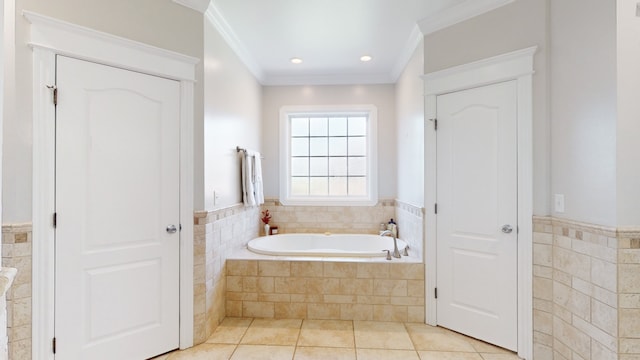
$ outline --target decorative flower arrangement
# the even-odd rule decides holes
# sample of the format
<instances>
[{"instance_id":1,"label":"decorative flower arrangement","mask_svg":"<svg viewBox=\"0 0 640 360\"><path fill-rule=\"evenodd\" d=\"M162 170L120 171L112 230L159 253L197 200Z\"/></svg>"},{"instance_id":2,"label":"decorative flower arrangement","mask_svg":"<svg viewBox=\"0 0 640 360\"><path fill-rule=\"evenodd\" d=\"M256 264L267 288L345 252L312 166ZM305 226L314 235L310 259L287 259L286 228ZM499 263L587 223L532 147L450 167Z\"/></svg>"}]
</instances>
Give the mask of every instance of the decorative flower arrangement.
<instances>
[{"instance_id":1,"label":"decorative flower arrangement","mask_svg":"<svg viewBox=\"0 0 640 360\"><path fill-rule=\"evenodd\" d=\"M262 211L262 215L261 219L264 224L269 224L270 220L271 220L271 216L268 209L264 211Z\"/></svg>"}]
</instances>

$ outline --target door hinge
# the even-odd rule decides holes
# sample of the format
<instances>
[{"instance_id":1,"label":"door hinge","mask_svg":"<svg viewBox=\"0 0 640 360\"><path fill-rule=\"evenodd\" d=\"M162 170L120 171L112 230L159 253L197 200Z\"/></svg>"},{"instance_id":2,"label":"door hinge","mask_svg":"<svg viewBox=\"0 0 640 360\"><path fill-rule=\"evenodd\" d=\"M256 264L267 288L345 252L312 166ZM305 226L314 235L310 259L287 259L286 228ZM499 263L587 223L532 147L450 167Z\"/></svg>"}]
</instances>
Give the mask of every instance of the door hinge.
<instances>
[{"instance_id":1,"label":"door hinge","mask_svg":"<svg viewBox=\"0 0 640 360\"><path fill-rule=\"evenodd\" d=\"M53 216L53 227L56 228L57 226L57 213L54 213Z\"/></svg>"},{"instance_id":2,"label":"door hinge","mask_svg":"<svg viewBox=\"0 0 640 360\"><path fill-rule=\"evenodd\" d=\"M48 88L52 90L52 95L54 106L57 106L58 94L58 90L56 85L47 85L47 89Z\"/></svg>"},{"instance_id":3,"label":"door hinge","mask_svg":"<svg viewBox=\"0 0 640 360\"><path fill-rule=\"evenodd\" d=\"M52 340L52 350L55 355L56 352L56 340L55 336Z\"/></svg>"},{"instance_id":4,"label":"door hinge","mask_svg":"<svg viewBox=\"0 0 640 360\"><path fill-rule=\"evenodd\" d=\"M438 287L434 288L434 298L437 299L438 297L438 293L437 288Z\"/></svg>"},{"instance_id":5,"label":"door hinge","mask_svg":"<svg viewBox=\"0 0 640 360\"><path fill-rule=\"evenodd\" d=\"M438 212L438 207L436 202L434 205L434 213L437 214Z\"/></svg>"}]
</instances>

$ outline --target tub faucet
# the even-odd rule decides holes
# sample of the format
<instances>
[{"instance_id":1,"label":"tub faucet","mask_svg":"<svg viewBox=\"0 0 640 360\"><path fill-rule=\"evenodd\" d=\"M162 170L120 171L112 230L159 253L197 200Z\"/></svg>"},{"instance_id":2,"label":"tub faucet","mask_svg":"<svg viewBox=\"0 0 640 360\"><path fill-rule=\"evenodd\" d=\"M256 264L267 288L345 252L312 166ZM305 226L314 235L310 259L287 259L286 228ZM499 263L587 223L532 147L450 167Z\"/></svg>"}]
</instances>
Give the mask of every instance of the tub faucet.
<instances>
[{"instance_id":1,"label":"tub faucet","mask_svg":"<svg viewBox=\"0 0 640 360\"><path fill-rule=\"evenodd\" d=\"M391 230L386 230L380 233L381 236L388 236L386 235L393 237L394 247L392 256L396 258L401 258L401 257L397 244L397 240L394 234Z\"/></svg>"}]
</instances>

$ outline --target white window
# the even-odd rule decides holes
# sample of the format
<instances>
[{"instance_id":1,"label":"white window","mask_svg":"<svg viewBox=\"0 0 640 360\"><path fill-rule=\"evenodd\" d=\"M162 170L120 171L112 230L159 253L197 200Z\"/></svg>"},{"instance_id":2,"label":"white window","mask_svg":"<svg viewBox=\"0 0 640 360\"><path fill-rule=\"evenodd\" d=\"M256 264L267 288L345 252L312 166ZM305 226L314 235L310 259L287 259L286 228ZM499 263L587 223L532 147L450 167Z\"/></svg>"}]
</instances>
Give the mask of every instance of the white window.
<instances>
[{"instance_id":1,"label":"white window","mask_svg":"<svg viewBox=\"0 0 640 360\"><path fill-rule=\"evenodd\" d=\"M377 201L377 185L376 120L377 111L373 105L354 105L348 106L314 107L285 107L281 108L280 135L281 171L280 186L280 202L286 205L375 205Z\"/></svg>"}]
</instances>

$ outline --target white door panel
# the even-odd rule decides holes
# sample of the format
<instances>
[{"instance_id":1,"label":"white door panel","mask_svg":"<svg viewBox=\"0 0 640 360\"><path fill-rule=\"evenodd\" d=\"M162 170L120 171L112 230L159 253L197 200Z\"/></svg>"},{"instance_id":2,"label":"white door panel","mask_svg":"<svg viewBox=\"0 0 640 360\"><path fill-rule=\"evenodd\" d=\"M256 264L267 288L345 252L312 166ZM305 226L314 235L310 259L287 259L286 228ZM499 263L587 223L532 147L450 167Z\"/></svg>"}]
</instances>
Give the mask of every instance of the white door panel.
<instances>
[{"instance_id":1,"label":"white door panel","mask_svg":"<svg viewBox=\"0 0 640 360\"><path fill-rule=\"evenodd\" d=\"M516 91L515 82L507 82L438 96L437 101L437 201L438 205L437 224L437 281L438 293L437 320L440 325L512 350L517 348L517 230L517 194ZM507 223L515 230L508 234L501 231Z\"/></svg>"},{"instance_id":2,"label":"white door panel","mask_svg":"<svg viewBox=\"0 0 640 360\"><path fill-rule=\"evenodd\" d=\"M179 226L179 82L60 56L57 60L57 83L59 95L56 118L56 210L58 217L56 232L55 332L57 341L56 358L63 359L144 359L177 348L179 340L179 233L168 233L165 228L171 224Z\"/></svg>"}]
</instances>

